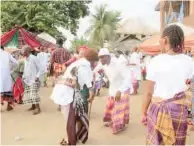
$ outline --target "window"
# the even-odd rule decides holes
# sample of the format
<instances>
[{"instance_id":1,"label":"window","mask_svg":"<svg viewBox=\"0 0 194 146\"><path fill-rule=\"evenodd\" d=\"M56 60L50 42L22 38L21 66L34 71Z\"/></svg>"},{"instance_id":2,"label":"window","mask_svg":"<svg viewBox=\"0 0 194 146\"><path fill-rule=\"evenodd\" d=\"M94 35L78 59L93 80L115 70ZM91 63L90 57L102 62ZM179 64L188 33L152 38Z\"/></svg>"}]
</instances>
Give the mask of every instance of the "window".
<instances>
[{"instance_id":1,"label":"window","mask_svg":"<svg viewBox=\"0 0 194 146\"><path fill-rule=\"evenodd\" d=\"M177 16L180 12L180 11L182 3L183 2L184 16L185 17L190 15L190 1L188 0L187 1L185 0L183 1L173 1L169 1L165 3L165 8L164 8L166 13L169 13L171 10L170 6L171 8L172 6L172 11L175 13L177 13Z\"/></svg>"}]
</instances>

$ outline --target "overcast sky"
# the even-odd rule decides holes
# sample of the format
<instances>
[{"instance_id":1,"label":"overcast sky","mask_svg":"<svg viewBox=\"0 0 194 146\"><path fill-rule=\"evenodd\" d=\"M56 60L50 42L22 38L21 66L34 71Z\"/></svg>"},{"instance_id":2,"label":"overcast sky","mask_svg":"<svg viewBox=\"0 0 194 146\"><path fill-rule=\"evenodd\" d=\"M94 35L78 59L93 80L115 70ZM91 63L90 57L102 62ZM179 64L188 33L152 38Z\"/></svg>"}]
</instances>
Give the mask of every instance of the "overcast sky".
<instances>
[{"instance_id":1,"label":"overcast sky","mask_svg":"<svg viewBox=\"0 0 194 146\"><path fill-rule=\"evenodd\" d=\"M136 18L138 17L144 20L145 23L147 23L156 28L159 29L160 25L160 19L159 12L156 12L154 9L157 4L160 1L158 0L92 0L92 3L88 5L91 13L95 13L95 7L100 5L103 4L107 4L109 10L114 10L119 11L121 12L121 16L123 20L121 22L129 18ZM78 38L79 37L83 36L85 32L90 25L90 21L91 17L89 16L86 17L81 19L80 22L79 28L77 34ZM73 36L66 32L65 34L69 36L68 37L71 41L73 38Z\"/></svg>"}]
</instances>

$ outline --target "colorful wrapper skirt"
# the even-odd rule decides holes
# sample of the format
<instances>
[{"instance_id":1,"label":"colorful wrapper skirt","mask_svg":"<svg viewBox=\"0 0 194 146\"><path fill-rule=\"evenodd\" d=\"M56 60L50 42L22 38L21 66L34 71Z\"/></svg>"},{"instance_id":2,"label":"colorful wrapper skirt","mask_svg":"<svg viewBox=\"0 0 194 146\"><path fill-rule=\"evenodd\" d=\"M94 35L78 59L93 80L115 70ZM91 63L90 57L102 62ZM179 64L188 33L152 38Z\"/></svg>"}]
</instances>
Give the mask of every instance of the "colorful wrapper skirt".
<instances>
[{"instance_id":1,"label":"colorful wrapper skirt","mask_svg":"<svg viewBox=\"0 0 194 146\"><path fill-rule=\"evenodd\" d=\"M192 120L193 126L194 124L194 76L191 83L192 99L192 109L191 110Z\"/></svg>"},{"instance_id":2,"label":"colorful wrapper skirt","mask_svg":"<svg viewBox=\"0 0 194 146\"><path fill-rule=\"evenodd\" d=\"M177 101L184 100L185 96L184 92L178 94L173 98L160 102L156 103L152 103L149 109L147 117L147 125L148 131L146 144L149 145L185 145L186 141L187 129L187 118L188 114L187 110L187 106L183 104L178 104L173 102Z\"/></svg>"},{"instance_id":3,"label":"colorful wrapper skirt","mask_svg":"<svg viewBox=\"0 0 194 146\"><path fill-rule=\"evenodd\" d=\"M13 104L14 103L14 99L12 91L8 92L1 92L0 95L1 99L0 97L1 100L1 104L2 103L5 101Z\"/></svg>"},{"instance_id":4,"label":"colorful wrapper skirt","mask_svg":"<svg viewBox=\"0 0 194 146\"><path fill-rule=\"evenodd\" d=\"M105 122L111 122L112 124L111 126L113 133L116 133L120 131L125 125L129 123L129 109L130 111L129 104L129 94L124 94L123 96L122 94L121 100L117 102L114 99L114 97L109 97L107 102L106 107L105 114L103 120Z\"/></svg>"},{"instance_id":5,"label":"colorful wrapper skirt","mask_svg":"<svg viewBox=\"0 0 194 146\"><path fill-rule=\"evenodd\" d=\"M69 105L69 109L66 108L66 111L69 111L68 116L67 125L66 129L67 128L68 141L68 145L76 145L77 141L81 141L83 144L88 140L89 126L89 122L88 115L85 109L86 108L81 96L81 94L79 90L75 90L74 97L74 101Z\"/></svg>"},{"instance_id":6,"label":"colorful wrapper skirt","mask_svg":"<svg viewBox=\"0 0 194 146\"><path fill-rule=\"evenodd\" d=\"M103 86L103 80L99 80L101 81L95 81L95 89L98 90L102 88Z\"/></svg>"},{"instance_id":7,"label":"colorful wrapper skirt","mask_svg":"<svg viewBox=\"0 0 194 146\"><path fill-rule=\"evenodd\" d=\"M40 97L38 93L39 92L40 84L41 83L36 82L35 83L30 86L29 86L25 84L24 91L23 103L26 104L39 104L40 102Z\"/></svg>"}]
</instances>

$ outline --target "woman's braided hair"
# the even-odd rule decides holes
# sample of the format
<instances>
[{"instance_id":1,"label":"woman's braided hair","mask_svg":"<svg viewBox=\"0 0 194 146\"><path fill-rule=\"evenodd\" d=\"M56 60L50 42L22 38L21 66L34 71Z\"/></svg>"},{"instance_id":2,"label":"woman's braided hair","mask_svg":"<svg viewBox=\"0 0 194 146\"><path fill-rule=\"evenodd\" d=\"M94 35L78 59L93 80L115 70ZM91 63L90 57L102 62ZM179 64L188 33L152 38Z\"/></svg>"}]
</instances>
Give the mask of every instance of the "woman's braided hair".
<instances>
[{"instance_id":1,"label":"woman's braided hair","mask_svg":"<svg viewBox=\"0 0 194 146\"><path fill-rule=\"evenodd\" d=\"M163 32L162 35L163 39L164 37L168 37L170 45L170 46L176 54L177 53L182 53L182 52L184 48L184 33L181 27L177 25L171 25L167 27L166 27Z\"/></svg>"}]
</instances>

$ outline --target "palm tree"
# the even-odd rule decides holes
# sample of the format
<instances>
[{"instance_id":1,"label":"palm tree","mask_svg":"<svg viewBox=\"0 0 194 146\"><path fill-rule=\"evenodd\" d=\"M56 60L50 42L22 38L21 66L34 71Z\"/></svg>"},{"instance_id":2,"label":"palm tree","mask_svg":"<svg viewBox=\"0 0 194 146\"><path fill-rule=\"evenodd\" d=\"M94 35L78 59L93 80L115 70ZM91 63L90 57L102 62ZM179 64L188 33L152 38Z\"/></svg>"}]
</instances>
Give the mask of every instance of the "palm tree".
<instances>
[{"instance_id":1,"label":"palm tree","mask_svg":"<svg viewBox=\"0 0 194 146\"><path fill-rule=\"evenodd\" d=\"M72 44L71 51L76 52L76 49L80 47L81 46L87 45L86 46L88 45L88 41L82 37L80 39L76 38L72 41Z\"/></svg>"},{"instance_id":2,"label":"palm tree","mask_svg":"<svg viewBox=\"0 0 194 146\"><path fill-rule=\"evenodd\" d=\"M116 26L120 20L120 12L112 11L107 11L107 5L102 5L98 7L96 7L96 14L94 14L92 15L92 19L91 23L92 23L88 30L86 31L86 35L89 35L90 37L89 43L90 42L91 42L96 45L103 47L103 44L105 40L110 41L114 39L116 35L115 30L116 30Z\"/></svg>"}]
</instances>

